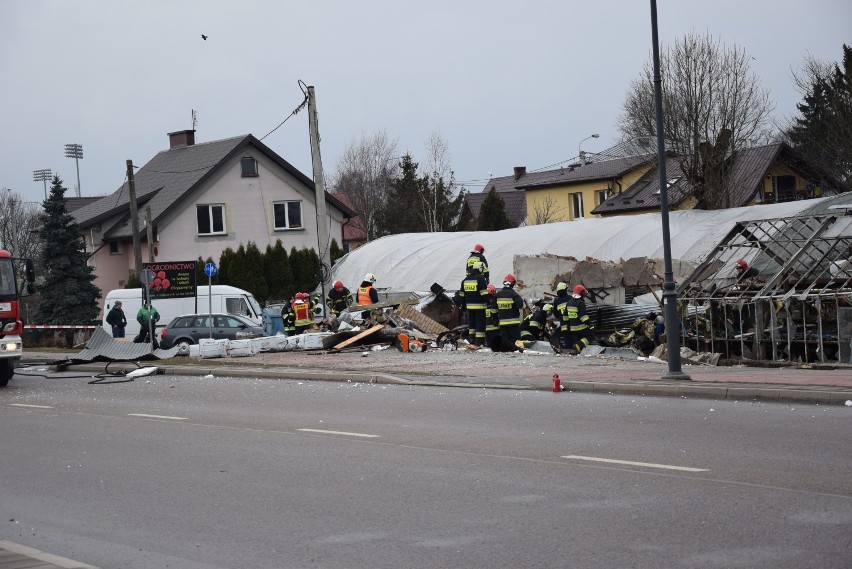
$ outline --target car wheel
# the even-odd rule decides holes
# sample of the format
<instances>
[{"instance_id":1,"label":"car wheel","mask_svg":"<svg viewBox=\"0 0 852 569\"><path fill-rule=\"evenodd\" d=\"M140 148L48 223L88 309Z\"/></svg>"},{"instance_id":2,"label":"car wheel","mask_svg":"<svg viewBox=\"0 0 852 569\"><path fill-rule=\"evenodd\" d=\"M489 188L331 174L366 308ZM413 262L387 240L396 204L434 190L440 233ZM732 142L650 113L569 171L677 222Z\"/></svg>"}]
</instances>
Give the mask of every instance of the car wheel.
<instances>
[{"instance_id":1,"label":"car wheel","mask_svg":"<svg viewBox=\"0 0 852 569\"><path fill-rule=\"evenodd\" d=\"M190 345L195 344L191 339L187 339L179 339L174 345L179 348L178 353L180 355L188 356L190 352Z\"/></svg>"}]
</instances>

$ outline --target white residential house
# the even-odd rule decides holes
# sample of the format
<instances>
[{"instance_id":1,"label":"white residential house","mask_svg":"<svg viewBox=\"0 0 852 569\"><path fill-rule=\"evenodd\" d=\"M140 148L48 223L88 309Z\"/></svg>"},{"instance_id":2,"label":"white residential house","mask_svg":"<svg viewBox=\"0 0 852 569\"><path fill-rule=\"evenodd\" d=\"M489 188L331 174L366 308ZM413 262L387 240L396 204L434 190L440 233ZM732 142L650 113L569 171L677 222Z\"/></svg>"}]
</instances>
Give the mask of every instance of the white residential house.
<instances>
[{"instance_id":1,"label":"white residential house","mask_svg":"<svg viewBox=\"0 0 852 569\"><path fill-rule=\"evenodd\" d=\"M250 134L227 139L196 144L194 129L169 133L170 146L135 171L135 188L143 262L149 262L151 250L155 262L177 262L211 258L217 262L223 250L254 242L261 251L280 239L288 253L292 247L318 249L314 182ZM103 292L123 287L135 268L129 188L126 180L118 190L72 212L84 237L96 278L95 283ZM343 244L343 226L357 214L326 191L330 237ZM151 210L153 238L149 245L147 237L146 211L149 206Z\"/></svg>"}]
</instances>

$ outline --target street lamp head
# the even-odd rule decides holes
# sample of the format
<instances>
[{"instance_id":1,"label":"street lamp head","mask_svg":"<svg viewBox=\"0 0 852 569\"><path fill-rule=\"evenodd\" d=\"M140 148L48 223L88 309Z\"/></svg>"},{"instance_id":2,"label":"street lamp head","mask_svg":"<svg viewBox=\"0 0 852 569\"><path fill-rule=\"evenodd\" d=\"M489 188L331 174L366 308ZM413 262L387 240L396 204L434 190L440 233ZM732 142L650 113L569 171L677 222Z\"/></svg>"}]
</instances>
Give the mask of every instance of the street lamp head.
<instances>
[{"instance_id":1,"label":"street lamp head","mask_svg":"<svg viewBox=\"0 0 852 569\"><path fill-rule=\"evenodd\" d=\"M600 135L597 133L591 135L592 138L599 138Z\"/></svg>"}]
</instances>

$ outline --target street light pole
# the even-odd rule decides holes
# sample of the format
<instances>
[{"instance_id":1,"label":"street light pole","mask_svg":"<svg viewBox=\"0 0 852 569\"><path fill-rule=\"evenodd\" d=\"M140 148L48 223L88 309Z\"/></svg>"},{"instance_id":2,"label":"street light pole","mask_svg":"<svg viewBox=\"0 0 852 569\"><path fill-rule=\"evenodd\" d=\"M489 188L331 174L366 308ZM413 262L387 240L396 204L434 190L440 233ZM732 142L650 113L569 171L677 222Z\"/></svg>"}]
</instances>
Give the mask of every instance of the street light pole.
<instances>
[{"instance_id":1,"label":"street light pole","mask_svg":"<svg viewBox=\"0 0 852 569\"><path fill-rule=\"evenodd\" d=\"M667 350L668 373L663 374L662 379L691 380L690 376L684 373L681 368L679 321L677 313L677 295L673 274L670 239L667 183L663 112L658 35L656 0L650 0L651 12L654 75L653 80L655 91L656 125L658 162L664 259L664 272L663 297Z\"/></svg>"},{"instance_id":2,"label":"street light pole","mask_svg":"<svg viewBox=\"0 0 852 569\"><path fill-rule=\"evenodd\" d=\"M46 181L50 179L52 175L51 169L42 169L38 170L33 170L33 181L43 181L44 189L44 193L45 201L47 200L47 196Z\"/></svg>"},{"instance_id":3,"label":"street light pole","mask_svg":"<svg viewBox=\"0 0 852 569\"><path fill-rule=\"evenodd\" d=\"M586 165L585 154L581 149L582 143L591 138L599 138L600 135L597 132L581 140L578 146L578 155L580 159L582 165Z\"/></svg>"},{"instance_id":4,"label":"street light pole","mask_svg":"<svg viewBox=\"0 0 852 569\"><path fill-rule=\"evenodd\" d=\"M76 163L77 177L77 197L81 197L81 194L79 164L79 160L83 158L83 149L81 144L65 144L65 157L74 158Z\"/></svg>"}]
</instances>

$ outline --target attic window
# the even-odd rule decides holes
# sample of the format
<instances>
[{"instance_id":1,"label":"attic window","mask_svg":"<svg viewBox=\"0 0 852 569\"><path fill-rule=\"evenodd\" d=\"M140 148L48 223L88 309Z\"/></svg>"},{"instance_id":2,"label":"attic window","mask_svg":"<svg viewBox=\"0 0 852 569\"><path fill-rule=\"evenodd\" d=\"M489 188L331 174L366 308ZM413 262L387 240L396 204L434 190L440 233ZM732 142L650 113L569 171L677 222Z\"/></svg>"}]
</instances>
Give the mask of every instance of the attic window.
<instances>
[{"instance_id":1,"label":"attic window","mask_svg":"<svg viewBox=\"0 0 852 569\"><path fill-rule=\"evenodd\" d=\"M110 254L119 254L119 248L118 241L116 240L110 240L109 243L109 250Z\"/></svg>"},{"instance_id":2,"label":"attic window","mask_svg":"<svg viewBox=\"0 0 852 569\"><path fill-rule=\"evenodd\" d=\"M674 185L682 178L679 176L676 177L670 178L667 183L667 189L671 188ZM660 191L659 189L654 192L654 195L660 195Z\"/></svg>"},{"instance_id":3,"label":"attic window","mask_svg":"<svg viewBox=\"0 0 852 569\"><path fill-rule=\"evenodd\" d=\"M300 201L287 201L283 202L273 202L274 226L275 230L302 229L302 210Z\"/></svg>"},{"instance_id":4,"label":"attic window","mask_svg":"<svg viewBox=\"0 0 852 569\"><path fill-rule=\"evenodd\" d=\"M257 162L254 158L250 157L242 157L241 160L241 177L257 177L258 175Z\"/></svg>"}]
</instances>

